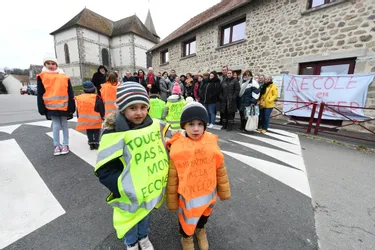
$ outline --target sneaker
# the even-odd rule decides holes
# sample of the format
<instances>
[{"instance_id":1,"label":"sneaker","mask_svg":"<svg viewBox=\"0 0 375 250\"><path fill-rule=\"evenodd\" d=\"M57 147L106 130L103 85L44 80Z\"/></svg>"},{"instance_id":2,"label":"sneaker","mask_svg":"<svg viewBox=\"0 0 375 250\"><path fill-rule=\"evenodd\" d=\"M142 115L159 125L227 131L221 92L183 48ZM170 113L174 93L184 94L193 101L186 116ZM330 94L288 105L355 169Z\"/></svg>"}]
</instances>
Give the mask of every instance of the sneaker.
<instances>
[{"instance_id":1,"label":"sneaker","mask_svg":"<svg viewBox=\"0 0 375 250\"><path fill-rule=\"evenodd\" d=\"M192 250L196 249L194 247L194 241L192 236L186 238L184 237L182 237L181 240L182 249L185 250Z\"/></svg>"},{"instance_id":2,"label":"sneaker","mask_svg":"<svg viewBox=\"0 0 375 250\"><path fill-rule=\"evenodd\" d=\"M209 125L206 127L211 129L215 127L214 126L213 124L209 124Z\"/></svg>"},{"instance_id":3,"label":"sneaker","mask_svg":"<svg viewBox=\"0 0 375 250\"><path fill-rule=\"evenodd\" d=\"M195 231L198 243L199 249L202 250L208 250L209 248L209 244L207 238L207 236L205 228L201 228L203 229L196 229L196 231Z\"/></svg>"},{"instance_id":4,"label":"sneaker","mask_svg":"<svg viewBox=\"0 0 375 250\"><path fill-rule=\"evenodd\" d=\"M264 134L268 131L265 130L261 130L261 133Z\"/></svg>"},{"instance_id":5,"label":"sneaker","mask_svg":"<svg viewBox=\"0 0 375 250\"><path fill-rule=\"evenodd\" d=\"M132 245L127 245L127 250L139 250L139 246L138 242Z\"/></svg>"},{"instance_id":6,"label":"sneaker","mask_svg":"<svg viewBox=\"0 0 375 250\"><path fill-rule=\"evenodd\" d=\"M142 250L154 250L154 248L147 235L145 238L139 240L139 245L141 249Z\"/></svg>"},{"instance_id":7,"label":"sneaker","mask_svg":"<svg viewBox=\"0 0 375 250\"><path fill-rule=\"evenodd\" d=\"M60 146L56 146L54 150L54 155L56 156L61 155L61 150Z\"/></svg>"},{"instance_id":8,"label":"sneaker","mask_svg":"<svg viewBox=\"0 0 375 250\"><path fill-rule=\"evenodd\" d=\"M61 150L61 154L63 155L68 154L70 150L69 151L69 146L68 145L64 145Z\"/></svg>"}]
</instances>

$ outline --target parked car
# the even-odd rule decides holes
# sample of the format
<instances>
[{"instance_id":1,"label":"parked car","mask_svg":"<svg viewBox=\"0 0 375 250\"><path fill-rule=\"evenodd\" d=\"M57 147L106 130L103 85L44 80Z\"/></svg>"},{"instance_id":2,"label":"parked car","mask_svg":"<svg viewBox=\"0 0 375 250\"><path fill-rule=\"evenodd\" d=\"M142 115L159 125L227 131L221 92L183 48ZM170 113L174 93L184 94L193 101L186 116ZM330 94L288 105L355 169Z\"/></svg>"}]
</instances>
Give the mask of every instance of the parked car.
<instances>
[{"instance_id":1,"label":"parked car","mask_svg":"<svg viewBox=\"0 0 375 250\"><path fill-rule=\"evenodd\" d=\"M21 86L20 93L22 95L23 95L27 93L28 86L27 88L27 86L23 86L22 88Z\"/></svg>"},{"instance_id":2,"label":"parked car","mask_svg":"<svg viewBox=\"0 0 375 250\"><path fill-rule=\"evenodd\" d=\"M37 95L37 85L28 85L27 90L27 94L30 95Z\"/></svg>"}]
</instances>

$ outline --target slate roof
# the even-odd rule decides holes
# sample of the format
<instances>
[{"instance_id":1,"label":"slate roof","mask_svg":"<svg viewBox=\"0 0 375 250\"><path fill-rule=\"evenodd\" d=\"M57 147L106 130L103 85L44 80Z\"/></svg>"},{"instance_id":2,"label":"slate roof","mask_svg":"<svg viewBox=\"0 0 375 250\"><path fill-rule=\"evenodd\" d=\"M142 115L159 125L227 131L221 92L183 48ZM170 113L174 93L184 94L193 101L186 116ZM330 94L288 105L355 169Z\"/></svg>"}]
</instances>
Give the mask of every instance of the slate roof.
<instances>
[{"instance_id":1,"label":"slate roof","mask_svg":"<svg viewBox=\"0 0 375 250\"><path fill-rule=\"evenodd\" d=\"M117 21L113 21L106 18L86 8L85 8L69 21L57 30L53 31L50 35L54 35L60 32L73 27L77 26L81 26L105 35L111 37L125 34L130 33L134 33L142 37L155 43L158 42L157 38L153 35L139 19L136 15L131 16Z\"/></svg>"},{"instance_id":2,"label":"slate roof","mask_svg":"<svg viewBox=\"0 0 375 250\"><path fill-rule=\"evenodd\" d=\"M161 41L149 50L151 51L161 47L166 44L171 42L176 39L189 32L194 30L207 23L214 20L219 17L246 4L252 0L222 0L221 2L215 5L194 17L184 24Z\"/></svg>"},{"instance_id":3,"label":"slate roof","mask_svg":"<svg viewBox=\"0 0 375 250\"><path fill-rule=\"evenodd\" d=\"M147 16L146 18L145 25L151 33L155 36L159 37L156 32L153 21L151 15L150 10L148 10Z\"/></svg>"}]
</instances>

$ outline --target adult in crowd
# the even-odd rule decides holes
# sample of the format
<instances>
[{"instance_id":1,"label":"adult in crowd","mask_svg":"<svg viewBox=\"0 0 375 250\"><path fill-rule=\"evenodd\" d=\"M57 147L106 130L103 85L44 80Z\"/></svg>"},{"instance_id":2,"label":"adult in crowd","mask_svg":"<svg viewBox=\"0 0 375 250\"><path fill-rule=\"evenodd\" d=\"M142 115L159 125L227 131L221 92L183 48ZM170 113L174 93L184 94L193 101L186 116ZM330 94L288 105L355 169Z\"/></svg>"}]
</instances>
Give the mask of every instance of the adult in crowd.
<instances>
[{"instance_id":1,"label":"adult in crowd","mask_svg":"<svg viewBox=\"0 0 375 250\"><path fill-rule=\"evenodd\" d=\"M260 88L262 88L265 82L265 76L263 75L259 75L259 82Z\"/></svg>"},{"instance_id":2,"label":"adult in crowd","mask_svg":"<svg viewBox=\"0 0 375 250\"><path fill-rule=\"evenodd\" d=\"M275 105L274 103L278 96L278 87L273 83L272 76L268 76L264 78L265 82L262 88L261 89L259 101L260 111L261 121L258 126L258 130L260 130L263 134L267 132L269 126L270 120L270 116Z\"/></svg>"},{"instance_id":3,"label":"adult in crowd","mask_svg":"<svg viewBox=\"0 0 375 250\"><path fill-rule=\"evenodd\" d=\"M165 71L164 73L163 71L162 77L159 82L160 90L160 99L166 102L168 97L170 96L171 91L172 83L168 77L168 73Z\"/></svg>"},{"instance_id":4,"label":"adult in crowd","mask_svg":"<svg viewBox=\"0 0 375 250\"><path fill-rule=\"evenodd\" d=\"M237 72L233 72L233 77L238 80L239 80L239 78Z\"/></svg>"},{"instance_id":5,"label":"adult in crowd","mask_svg":"<svg viewBox=\"0 0 375 250\"><path fill-rule=\"evenodd\" d=\"M196 82L195 81L194 90L194 97L197 102L201 102L200 101L199 91L202 85L203 77L202 75L199 75Z\"/></svg>"},{"instance_id":6,"label":"adult in crowd","mask_svg":"<svg viewBox=\"0 0 375 250\"><path fill-rule=\"evenodd\" d=\"M186 75L185 86L185 91L184 95L185 99L188 97L193 97L194 99L194 81L191 73L187 73Z\"/></svg>"},{"instance_id":7,"label":"adult in crowd","mask_svg":"<svg viewBox=\"0 0 375 250\"><path fill-rule=\"evenodd\" d=\"M219 77L221 84L222 84L227 77L228 67L229 66L223 66L222 69L222 75L220 76ZM216 107L217 111L219 111L220 113L220 120L219 125L223 125L223 116L222 118L221 114L220 110L221 110L220 105L220 103L221 105L220 100L218 100Z\"/></svg>"},{"instance_id":8,"label":"adult in crowd","mask_svg":"<svg viewBox=\"0 0 375 250\"><path fill-rule=\"evenodd\" d=\"M137 82L140 84L147 90L147 86L145 76L145 72L141 69L139 69L138 72L138 78Z\"/></svg>"},{"instance_id":9,"label":"adult in crowd","mask_svg":"<svg viewBox=\"0 0 375 250\"><path fill-rule=\"evenodd\" d=\"M176 76L176 72L173 68L170 72L169 79L171 82L172 83L176 82L175 81L175 79L177 75Z\"/></svg>"},{"instance_id":10,"label":"adult in crowd","mask_svg":"<svg viewBox=\"0 0 375 250\"><path fill-rule=\"evenodd\" d=\"M240 115L241 123L239 130L241 132L245 132L246 121L245 110L246 112L246 107L252 106L256 104L259 97L260 90L258 82L252 78L252 74L250 70L246 70L240 80L240 86L241 86L239 95L240 99L239 106L239 111Z\"/></svg>"},{"instance_id":11,"label":"adult in crowd","mask_svg":"<svg viewBox=\"0 0 375 250\"><path fill-rule=\"evenodd\" d=\"M221 91L221 86L220 81L216 72L217 71L214 71L210 73L208 82L207 82L202 85L200 93L201 93L200 98L201 103L204 105L208 112L209 116L208 128L212 128L215 123L216 117L216 103L219 98Z\"/></svg>"},{"instance_id":12,"label":"adult in crowd","mask_svg":"<svg viewBox=\"0 0 375 250\"><path fill-rule=\"evenodd\" d=\"M227 131L231 131L234 123L234 117L237 110L237 98L239 94L240 90L240 86L238 81L234 78L232 70L227 70L227 76L221 84L222 88L220 98L220 111L223 125L221 129L226 129Z\"/></svg>"},{"instance_id":13,"label":"adult in crowd","mask_svg":"<svg viewBox=\"0 0 375 250\"><path fill-rule=\"evenodd\" d=\"M107 75L108 70L102 65L101 64L98 68L97 72L93 74L91 81L95 86L97 90L97 93L100 95L101 84L105 83L107 78L106 73Z\"/></svg>"},{"instance_id":14,"label":"adult in crowd","mask_svg":"<svg viewBox=\"0 0 375 250\"><path fill-rule=\"evenodd\" d=\"M136 79L132 76L130 72L127 71L124 76L122 80L124 82L133 81L131 82L136 82Z\"/></svg>"},{"instance_id":15,"label":"adult in crowd","mask_svg":"<svg viewBox=\"0 0 375 250\"><path fill-rule=\"evenodd\" d=\"M149 67L148 69L148 73L146 77L146 81L147 91L150 92L150 90L152 86L152 85L157 84L155 85L159 86L159 84L157 76L155 75L152 67Z\"/></svg>"},{"instance_id":16,"label":"adult in crowd","mask_svg":"<svg viewBox=\"0 0 375 250\"><path fill-rule=\"evenodd\" d=\"M138 79L138 72L134 72L133 75L134 78L137 79Z\"/></svg>"}]
</instances>

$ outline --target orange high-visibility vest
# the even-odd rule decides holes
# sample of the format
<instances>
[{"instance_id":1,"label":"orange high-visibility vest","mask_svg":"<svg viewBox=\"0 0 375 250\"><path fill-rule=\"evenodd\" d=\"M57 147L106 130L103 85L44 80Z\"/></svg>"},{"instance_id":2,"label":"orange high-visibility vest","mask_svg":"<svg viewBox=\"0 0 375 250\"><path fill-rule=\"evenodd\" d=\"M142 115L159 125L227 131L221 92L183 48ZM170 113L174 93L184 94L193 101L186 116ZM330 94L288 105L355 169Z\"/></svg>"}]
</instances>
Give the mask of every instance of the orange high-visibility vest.
<instances>
[{"instance_id":1,"label":"orange high-visibility vest","mask_svg":"<svg viewBox=\"0 0 375 250\"><path fill-rule=\"evenodd\" d=\"M178 188L179 198L179 206L178 213L179 221L184 231L188 235L193 235L197 224L202 215L209 216L216 201L217 191L217 177L216 172L219 167L223 163L224 157L218 146L218 136L205 132L199 140L192 140L184 136L180 136L173 142L174 138L171 139L172 143L170 150L170 158L173 162L176 168L179 180Z\"/></svg>"},{"instance_id":2,"label":"orange high-visibility vest","mask_svg":"<svg viewBox=\"0 0 375 250\"><path fill-rule=\"evenodd\" d=\"M112 84L108 82L106 83L101 85L101 94L105 108L105 115L106 117L110 114L115 111L117 111L116 100L116 93L118 84L116 85L112 85Z\"/></svg>"},{"instance_id":3,"label":"orange high-visibility vest","mask_svg":"<svg viewBox=\"0 0 375 250\"><path fill-rule=\"evenodd\" d=\"M68 90L68 85L69 77L64 74L60 74L56 72L42 72L36 77L40 77L43 85L45 89L45 93L43 94L43 98L45 106L48 110L52 110L67 111L68 109L68 103L69 99Z\"/></svg>"},{"instance_id":4,"label":"orange high-visibility vest","mask_svg":"<svg viewBox=\"0 0 375 250\"><path fill-rule=\"evenodd\" d=\"M75 97L76 103L77 101L78 119L76 127L76 130L99 129L101 129L102 125L102 119L99 112L95 112L96 94L82 94L80 95Z\"/></svg>"}]
</instances>

